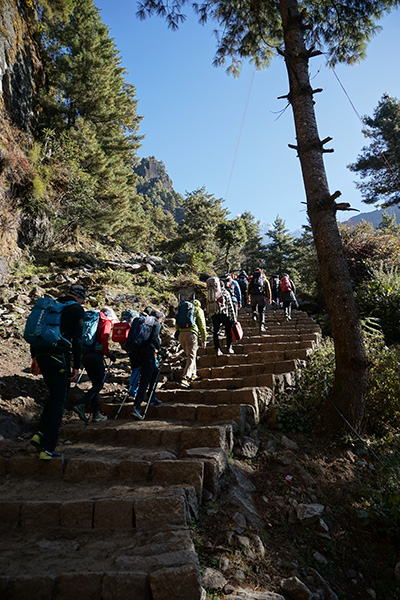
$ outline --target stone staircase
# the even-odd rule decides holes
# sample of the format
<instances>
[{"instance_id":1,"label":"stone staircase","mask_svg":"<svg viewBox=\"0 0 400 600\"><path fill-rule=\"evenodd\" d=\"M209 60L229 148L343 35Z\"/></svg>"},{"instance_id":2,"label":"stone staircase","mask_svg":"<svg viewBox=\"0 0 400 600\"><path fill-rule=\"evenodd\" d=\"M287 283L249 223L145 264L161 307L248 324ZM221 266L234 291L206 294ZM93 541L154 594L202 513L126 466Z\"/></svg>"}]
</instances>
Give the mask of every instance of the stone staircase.
<instances>
[{"instance_id":1,"label":"stone staircase","mask_svg":"<svg viewBox=\"0 0 400 600\"><path fill-rule=\"evenodd\" d=\"M125 404L117 421L113 418L119 405L105 403L102 408L110 417L107 422L84 425L78 420L67 422L60 431L60 441L63 445L64 458L40 463L32 449L16 441L0 457L0 519L2 542L0 565L0 599L22 599L32 597L53 600L125 599L144 600L200 600L202 594L198 563L189 525L192 519L197 519L199 505L216 497L229 454L234 446L234 429L250 430L256 426L278 387L292 384L296 372L320 338L320 328L303 312L295 310L291 321L285 323L280 312L267 314L267 331L261 335L248 313L241 314L240 319L245 333L243 339L235 344L235 354L217 357L212 345L199 352L198 365L201 379L188 390L170 381L156 394L163 402L159 408L151 407L144 423L130 419L131 404Z\"/></svg>"}]
</instances>

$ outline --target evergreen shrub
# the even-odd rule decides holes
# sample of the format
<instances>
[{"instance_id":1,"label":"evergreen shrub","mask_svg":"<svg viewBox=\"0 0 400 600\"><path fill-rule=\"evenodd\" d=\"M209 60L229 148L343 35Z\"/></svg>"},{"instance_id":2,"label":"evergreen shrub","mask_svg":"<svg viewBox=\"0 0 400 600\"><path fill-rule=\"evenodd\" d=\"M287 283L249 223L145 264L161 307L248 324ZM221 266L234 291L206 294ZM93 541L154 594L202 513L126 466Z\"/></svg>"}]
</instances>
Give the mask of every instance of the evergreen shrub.
<instances>
[{"instance_id":1,"label":"evergreen shrub","mask_svg":"<svg viewBox=\"0 0 400 600\"><path fill-rule=\"evenodd\" d=\"M369 368L370 387L367 399L366 416L366 427L369 433L374 434L380 437L386 435L389 430L400 427L400 346L386 346L382 332L364 332ZM282 429L296 431L305 431L310 430L326 400L326 394L333 384L335 367L334 350L334 344L331 338L326 338L322 344L314 351L306 366L302 371L291 394L283 393L278 397L279 407L277 413L278 426Z\"/></svg>"},{"instance_id":2,"label":"evergreen shrub","mask_svg":"<svg viewBox=\"0 0 400 600\"><path fill-rule=\"evenodd\" d=\"M398 268L394 266L386 266L382 263L376 268L371 268L371 279L362 283L356 290L356 301L360 311L363 315L378 318L388 344L396 343L400 343L400 272Z\"/></svg>"}]
</instances>

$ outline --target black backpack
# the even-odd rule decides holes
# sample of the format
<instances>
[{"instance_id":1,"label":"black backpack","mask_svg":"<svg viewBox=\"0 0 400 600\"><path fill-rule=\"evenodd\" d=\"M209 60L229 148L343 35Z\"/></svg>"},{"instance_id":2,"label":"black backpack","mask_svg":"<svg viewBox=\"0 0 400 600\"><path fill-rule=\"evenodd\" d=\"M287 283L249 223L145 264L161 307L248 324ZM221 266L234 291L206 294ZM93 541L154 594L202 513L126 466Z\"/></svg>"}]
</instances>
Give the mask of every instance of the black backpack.
<instances>
[{"instance_id":1,"label":"black backpack","mask_svg":"<svg viewBox=\"0 0 400 600\"><path fill-rule=\"evenodd\" d=\"M272 278L271 276L270 283L272 292L279 293L280 289L280 281L279 277L275 276L273 276Z\"/></svg>"},{"instance_id":2,"label":"black backpack","mask_svg":"<svg viewBox=\"0 0 400 600\"><path fill-rule=\"evenodd\" d=\"M252 277L249 287L249 291L250 293L263 295L264 293L264 282L265 282L263 274L261 271L255 271Z\"/></svg>"}]
</instances>

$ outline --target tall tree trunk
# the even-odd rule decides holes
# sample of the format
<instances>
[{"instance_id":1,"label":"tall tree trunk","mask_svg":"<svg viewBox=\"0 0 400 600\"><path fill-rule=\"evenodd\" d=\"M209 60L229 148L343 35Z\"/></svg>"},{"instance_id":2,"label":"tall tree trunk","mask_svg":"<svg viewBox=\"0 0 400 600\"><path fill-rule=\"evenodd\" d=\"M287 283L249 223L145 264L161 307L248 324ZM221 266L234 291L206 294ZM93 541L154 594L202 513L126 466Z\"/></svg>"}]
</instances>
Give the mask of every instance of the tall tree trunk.
<instances>
[{"instance_id":1,"label":"tall tree trunk","mask_svg":"<svg viewBox=\"0 0 400 600\"><path fill-rule=\"evenodd\" d=\"M280 8L282 19L285 47L285 60L288 73L290 89L288 98L293 110L297 142L297 150L301 165L307 200L307 208L317 252L324 294L331 323L335 349L336 370L331 399L353 426L360 428L363 422L365 411L365 400L368 387L368 369L359 316L355 302L348 268L336 220L336 203L329 191L323 157L323 145L319 137L314 108L313 93L310 83L308 64L310 54L305 45L301 18L297 0L280 0ZM330 427L335 429L345 425L328 403L326 414Z\"/></svg>"}]
</instances>

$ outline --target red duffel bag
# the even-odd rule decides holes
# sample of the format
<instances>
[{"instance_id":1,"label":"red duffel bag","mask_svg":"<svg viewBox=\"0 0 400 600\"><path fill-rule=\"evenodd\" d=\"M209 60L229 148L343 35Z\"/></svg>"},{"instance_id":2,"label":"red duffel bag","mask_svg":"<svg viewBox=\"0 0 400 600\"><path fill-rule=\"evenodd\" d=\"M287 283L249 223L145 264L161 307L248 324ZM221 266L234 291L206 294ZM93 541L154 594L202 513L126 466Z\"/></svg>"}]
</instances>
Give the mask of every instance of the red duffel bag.
<instances>
[{"instance_id":1,"label":"red duffel bag","mask_svg":"<svg viewBox=\"0 0 400 600\"><path fill-rule=\"evenodd\" d=\"M232 336L235 342L236 341L241 340L243 336L243 331L240 322L237 322L232 324L231 333L232 331Z\"/></svg>"}]
</instances>

